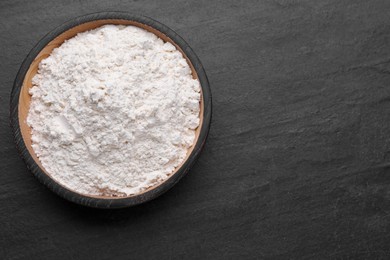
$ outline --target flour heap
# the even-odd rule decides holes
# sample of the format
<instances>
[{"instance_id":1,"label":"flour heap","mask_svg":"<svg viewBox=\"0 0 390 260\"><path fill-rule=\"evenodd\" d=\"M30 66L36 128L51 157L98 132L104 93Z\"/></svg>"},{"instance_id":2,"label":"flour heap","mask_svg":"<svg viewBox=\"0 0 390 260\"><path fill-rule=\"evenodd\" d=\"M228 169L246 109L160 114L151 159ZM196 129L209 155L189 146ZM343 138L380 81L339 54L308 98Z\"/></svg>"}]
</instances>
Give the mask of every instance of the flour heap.
<instances>
[{"instance_id":1,"label":"flour heap","mask_svg":"<svg viewBox=\"0 0 390 260\"><path fill-rule=\"evenodd\" d=\"M200 100L201 96L199 81L192 78L191 70L186 60L174 45L162 40L152 33L134 26L106 25L90 31L81 33L66 41L53 51L49 57L41 61L30 92L32 97L27 122L32 129L32 146L46 171L59 183L70 189L83 194L92 195L124 196L136 194L167 179L184 160L188 150L194 144L195 130L199 124Z\"/></svg>"}]
</instances>

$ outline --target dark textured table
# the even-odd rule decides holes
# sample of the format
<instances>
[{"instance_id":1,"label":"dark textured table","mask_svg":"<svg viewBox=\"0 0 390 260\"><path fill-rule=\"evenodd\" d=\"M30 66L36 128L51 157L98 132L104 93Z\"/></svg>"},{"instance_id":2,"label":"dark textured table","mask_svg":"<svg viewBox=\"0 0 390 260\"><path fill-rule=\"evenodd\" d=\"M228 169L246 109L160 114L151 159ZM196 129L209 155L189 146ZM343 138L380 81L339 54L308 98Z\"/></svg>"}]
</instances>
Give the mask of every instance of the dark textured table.
<instances>
[{"instance_id":1,"label":"dark textured table","mask_svg":"<svg viewBox=\"0 0 390 260\"><path fill-rule=\"evenodd\" d=\"M332 259L337 258L368 259L389 258L390 251L390 1L349 0L299 1L175 1L0 1L0 8L0 143L0 259L189 259L249 258ZM14 78L23 59L38 40L50 30L73 17L93 12L114 10L129 11L144 14L160 21L178 32L193 48L203 63L209 78L213 95L213 121L208 141L200 158L188 175L170 191L154 201L133 208L111 211L96 210L77 206L56 196L35 180L17 154L8 120L9 97Z\"/></svg>"}]
</instances>

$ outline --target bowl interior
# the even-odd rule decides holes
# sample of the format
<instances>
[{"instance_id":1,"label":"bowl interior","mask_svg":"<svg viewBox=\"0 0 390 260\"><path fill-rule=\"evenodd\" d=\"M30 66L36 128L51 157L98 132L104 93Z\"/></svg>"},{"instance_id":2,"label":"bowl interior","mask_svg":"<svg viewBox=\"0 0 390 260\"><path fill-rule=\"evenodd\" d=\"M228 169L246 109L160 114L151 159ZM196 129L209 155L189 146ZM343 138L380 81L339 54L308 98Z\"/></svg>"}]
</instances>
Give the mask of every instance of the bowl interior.
<instances>
[{"instance_id":1,"label":"bowl interior","mask_svg":"<svg viewBox=\"0 0 390 260\"><path fill-rule=\"evenodd\" d=\"M155 34L165 42L171 42L181 52L186 59L192 71L192 75L194 79L198 79L198 76L191 62L181 48L170 38L161 32L147 25L135 21L119 19L103 19L84 23L76 26L66 31L59 35L45 46L36 57L30 66L24 78L20 93L18 107L18 116L20 128L23 140L28 150L35 162L46 175L50 176L43 167L33 149L31 145L31 128L27 125L26 121L29 110L31 99L28 89L32 87L32 79L37 72L39 63L50 55L53 49L59 47L64 41L73 37L79 33L97 28L106 24L129 25L137 26ZM187 151L187 155L184 160L166 180L145 190L141 193L129 196L122 196L118 197L110 196L99 196L84 194L80 195L96 198L105 199L127 198L137 196L149 191L161 185L174 175L180 169L182 165L189 157L192 152L195 145L198 141L201 127L202 129L204 110L204 101L202 92L201 91L200 110L200 122L198 127L195 132L195 136L194 145ZM57 182L60 185L67 189L66 187ZM77 192L72 190L72 192L79 193ZM52 178L53 181L56 181Z\"/></svg>"}]
</instances>

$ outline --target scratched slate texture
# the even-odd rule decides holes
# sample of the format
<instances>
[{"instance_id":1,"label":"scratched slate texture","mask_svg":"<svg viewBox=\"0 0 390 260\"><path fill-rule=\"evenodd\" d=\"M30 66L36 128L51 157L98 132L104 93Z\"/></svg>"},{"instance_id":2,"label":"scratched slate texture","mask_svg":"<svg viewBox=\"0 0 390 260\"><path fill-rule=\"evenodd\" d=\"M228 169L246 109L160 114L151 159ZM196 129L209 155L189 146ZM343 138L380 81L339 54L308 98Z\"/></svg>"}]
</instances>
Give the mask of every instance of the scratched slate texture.
<instances>
[{"instance_id":1,"label":"scratched slate texture","mask_svg":"<svg viewBox=\"0 0 390 260\"><path fill-rule=\"evenodd\" d=\"M389 259L390 253L390 1L340 0L198 1L19 1L2 1L0 7L0 259L285 259ZM38 40L53 28L74 17L92 12L120 10L144 14L164 23L180 34L193 48L203 63L210 81L213 97L213 118L209 139L200 158L188 175L170 191L154 201L129 209L106 211L80 207L57 197L35 180L17 154L9 124L9 98L14 78L23 59Z\"/></svg>"}]
</instances>

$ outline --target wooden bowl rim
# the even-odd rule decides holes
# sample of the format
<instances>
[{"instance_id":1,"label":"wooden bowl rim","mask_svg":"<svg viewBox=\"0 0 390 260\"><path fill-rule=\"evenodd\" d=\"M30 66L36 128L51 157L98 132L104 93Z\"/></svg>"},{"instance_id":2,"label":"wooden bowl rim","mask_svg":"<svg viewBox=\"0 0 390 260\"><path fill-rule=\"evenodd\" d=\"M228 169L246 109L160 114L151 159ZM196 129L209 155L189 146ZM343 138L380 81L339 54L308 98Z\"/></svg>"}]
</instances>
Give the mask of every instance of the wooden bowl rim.
<instances>
[{"instance_id":1,"label":"wooden bowl rim","mask_svg":"<svg viewBox=\"0 0 390 260\"><path fill-rule=\"evenodd\" d=\"M166 26L148 17L140 15L124 12L100 12L78 17L67 22L61 25L42 38L26 57L21 66L15 79L11 95L10 110L10 118L16 144L20 154L29 169L37 179L55 193L60 196L68 200L81 205L98 208L120 208L132 206L149 201L161 195L175 185L188 171L199 155L208 135L211 118L211 93L207 76L201 63L197 56L185 41L176 33ZM78 193L67 188L61 185L43 171L31 155L27 148L21 132L19 121L19 99L21 91L26 74L29 69L31 64L42 50L52 41L58 36L75 27L85 23L88 23L100 20L124 20L133 22L144 25L158 31L174 42L182 51L186 55L196 73L202 89L203 105L203 121L200 127L198 138L194 146L192 151L185 162L166 180L145 192L139 194L123 197L93 196Z\"/></svg>"}]
</instances>

